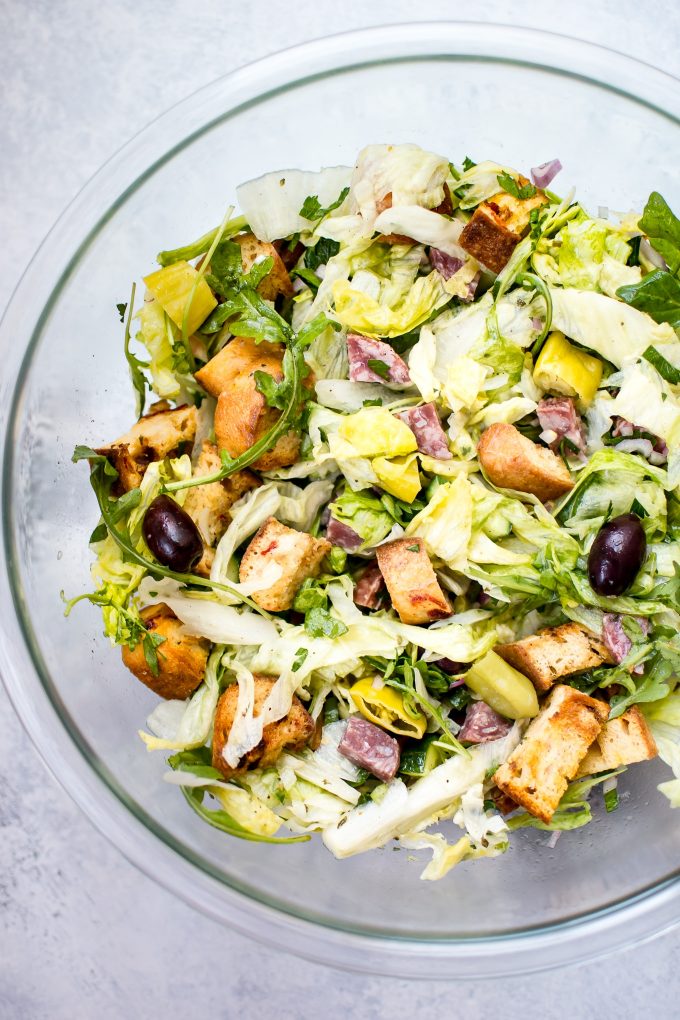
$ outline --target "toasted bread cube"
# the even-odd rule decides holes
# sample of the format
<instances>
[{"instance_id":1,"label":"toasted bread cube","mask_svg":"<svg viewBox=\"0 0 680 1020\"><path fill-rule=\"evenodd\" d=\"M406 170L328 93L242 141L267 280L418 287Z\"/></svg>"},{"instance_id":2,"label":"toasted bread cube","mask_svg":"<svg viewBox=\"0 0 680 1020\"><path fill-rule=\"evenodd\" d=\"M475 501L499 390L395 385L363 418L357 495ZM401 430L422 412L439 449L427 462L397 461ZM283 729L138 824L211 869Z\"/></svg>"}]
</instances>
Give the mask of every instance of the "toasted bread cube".
<instances>
[{"instance_id":1,"label":"toasted bread cube","mask_svg":"<svg viewBox=\"0 0 680 1020\"><path fill-rule=\"evenodd\" d=\"M282 572L275 582L255 591L252 596L255 602L267 611L276 612L290 609L298 589L305 580L318 575L322 560L331 551L331 543L324 539L317 539L306 533L297 531L282 524L271 516L260 528L246 549L240 565L239 577L241 582L257 582L261 576L266 577L271 569L271 564L276 564Z\"/></svg>"},{"instance_id":2,"label":"toasted bread cube","mask_svg":"<svg viewBox=\"0 0 680 1020\"><path fill-rule=\"evenodd\" d=\"M256 475L246 469L235 473L221 481L209 483L188 489L183 508L195 521L205 545L213 548L224 533L231 519L229 512L231 506L247 492L262 484ZM221 459L216 445L204 440L194 471L194 477L206 477L221 470Z\"/></svg>"},{"instance_id":3,"label":"toasted bread cube","mask_svg":"<svg viewBox=\"0 0 680 1020\"><path fill-rule=\"evenodd\" d=\"M516 246L529 229L531 212L548 201L543 192L537 191L535 195L527 199L518 199L506 192L500 192L478 206L473 215L461 234L459 242L462 247L479 262L496 274L500 273L507 263ZM526 178L519 176L519 186L529 183Z\"/></svg>"},{"instance_id":4,"label":"toasted bread cube","mask_svg":"<svg viewBox=\"0 0 680 1020\"><path fill-rule=\"evenodd\" d=\"M300 751L314 735L315 724L297 696L293 697L291 708L285 717L264 727L261 742L243 757L236 768L230 767L222 755L236 714L239 689L237 684L230 684L218 700L215 718L212 751L212 764L228 779L251 768L272 766L284 750L291 751ZM259 715L265 701L275 683L275 678L254 673L254 716Z\"/></svg>"},{"instance_id":5,"label":"toasted bread cube","mask_svg":"<svg viewBox=\"0 0 680 1020\"><path fill-rule=\"evenodd\" d=\"M280 411L267 405L264 396L256 389L255 372L261 371L280 381L283 375L282 369L283 347L264 341L258 344L253 339L236 337L232 340L195 375L201 386L218 399L214 423L217 448L226 450L232 457L237 457L249 450L279 419ZM296 433L290 432L281 437L272 449L261 456L252 466L259 470L272 470L295 463L299 454L300 440Z\"/></svg>"},{"instance_id":6,"label":"toasted bread cube","mask_svg":"<svg viewBox=\"0 0 680 1020\"><path fill-rule=\"evenodd\" d=\"M551 692L538 715L530 724L521 742L494 774L494 782L500 790L545 823L549 823L570 781L575 775L592 742L596 739L608 715L608 705L565 685L557 685Z\"/></svg>"},{"instance_id":7,"label":"toasted bread cube","mask_svg":"<svg viewBox=\"0 0 680 1020\"><path fill-rule=\"evenodd\" d=\"M167 605L160 603L145 607L140 614L147 631L165 638L156 648L158 675L154 675L146 660L142 640L132 649L126 646L122 648L123 663L138 679L162 698L185 700L203 682L210 644L207 640L184 633L182 623Z\"/></svg>"},{"instance_id":8,"label":"toasted bread cube","mask_svg":"<svg viewBox=\"0 0 680 1020\"><path fill-rule=\"evenodd\" d=\"M404 624L423 624L451 616L452 609L439 583L422 540L415 538L402 538L380 546L376 550L378 565L385 581L393 605Z\"/></svg>"},{"instance_id":9,"label":"toasted bread cube","mask_svg":"<svg viewBox=\"0 0 680 1020\"><path fill-rule=\"evenodd\" d=\"M291 296L295 293L290 276L282 259L276 249L271 243L259 241L252 232L234 236L233 240L240 245L242 266L244 273L248 273L255 263L271 257L273 261L272 271L260 282L257 289L259 294L267 300L274 301L279 294Z\"/></svg>"},{"instance_id":10,"label":"toasted bread cube","mask_svg":"<svg viewBox=\"0 0 680 1020\"><path fill-rule=\"evenodd\" d=\"M607 721L579 766L576 778L586 776L654 758L658 754L654 738L642 713L637 706L631 706L618 718Z\"/></svg>"},{"instance_id":11,"label":"toasted bread cube","mask_svg":"<svg viewBox=\"0 0 680 1020\"><path fill-rule=\"evenodd\" d=\"M559 678L599 666L612 660L606 646L588 630L576 623L570 622L555 627L549 628L515 642L496 647L495 651L507 662L529 678L539 693L545 693Z\"/></svg>"},{"instance_id":12,"label":"toasted bread cube","mask_svg":"<svg viewBox=\"0 0 680 1020\"><path fill-rule=\"evenodd\" d=\"M539 446L523 435L511 424L495 423L483 432L478 443L478 457L487 477L496 486L534 494L543 502L557 498L573 488L573 482L569 471L560 458L549 449Z\"/></svg>"},{"instance_id":13,"label":"toasted bread cube","mask_svg":"<svg viewBox=\"0 0 680 1020\"><path fill-rule=\"evenodd\" d=\"M120 493L138 487L150 462L191 452L194 442L197 424L196 408L183 405L175 409L169 409L165 401L151 407L148 413L140 418L130 430L107 446L99 448L96 452L108 457L119 473L115 490Z\"/></svg>"}]
</instances>

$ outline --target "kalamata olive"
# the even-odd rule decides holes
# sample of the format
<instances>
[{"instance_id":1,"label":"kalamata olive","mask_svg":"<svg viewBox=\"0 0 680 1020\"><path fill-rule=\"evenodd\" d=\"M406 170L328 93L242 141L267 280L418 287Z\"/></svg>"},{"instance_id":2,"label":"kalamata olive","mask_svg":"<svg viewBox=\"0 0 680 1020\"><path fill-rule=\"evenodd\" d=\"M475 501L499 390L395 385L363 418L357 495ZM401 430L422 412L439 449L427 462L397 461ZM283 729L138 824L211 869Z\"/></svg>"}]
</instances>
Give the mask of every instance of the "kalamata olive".
<instances>
[{"instance_id":1,"label":"kalamata olive","mask_svg":"<svg viewBox=\"0 0 680 1020\"><path fill-rule=\"evenodd\" d=\"M199 561L203 553L203 545L197 527L192 519L177 502L167 495L159 495L150 504L145 514L143 522L143 536L150 550L161 564L181 573L189 572Z\"/></svg>"},{"instance_id":2,"label":"kalamata olive","mask_svg":"<svg viewBox=\"0 0 680 1020\"><path fill-rule=\"evenodd\" d=\"M590 549L588 560L588 575L591 586L596 593L606 596L619 596L631 586L643 563L646 552L646 537L639 518L633 512L612 519L601 528Z\"/></svg>"}]
</instances>

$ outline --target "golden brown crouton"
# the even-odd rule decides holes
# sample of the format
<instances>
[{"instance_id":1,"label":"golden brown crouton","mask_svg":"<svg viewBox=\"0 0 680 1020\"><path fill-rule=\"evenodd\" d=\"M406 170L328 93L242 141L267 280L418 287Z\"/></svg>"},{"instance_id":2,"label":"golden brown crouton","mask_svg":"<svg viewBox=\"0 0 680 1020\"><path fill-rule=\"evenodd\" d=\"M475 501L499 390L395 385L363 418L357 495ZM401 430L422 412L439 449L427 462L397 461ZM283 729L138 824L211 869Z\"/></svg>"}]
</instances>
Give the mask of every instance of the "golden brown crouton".
<instances>
[{"instance_id":1,"label":"golden brown crouton","mask_svg":"<svg viewBox=\"0 0 680 1020\"><path fill-rule=\"evenodd\" d=\"M306 533L297 531L282 524L271 516L257 532L246 549L240 565L239 577L241 582L257 582L260 577L264 579L274 563L282 570L278 579L253 593L252 598L262 608L271 612L278 612L291 608L297 590L305 580L318 574L323 557L331 551L331 543L324 539L317 539Z\"/></svg>"},{"instance_id":2,"label":"golden brown crouton","mask_svg":"<svg viewBox=\"0 0 680 1020\"><path fill-rule=\"evenodd\" d=\"M175 457L185 453L191 453L195 437L197 423L196 408L183 405L175 409L169 409L165 401L151 407L148 413L140 418L130 430L107 446L99 448L96 452L108 457L120 474L115 489L119 493L138 487L149 464L167 457Z\"/></svg>"},{"instance_id":3,"label":"golden brown crouton","mask_svg":"<svg viewBox=\"0 0 680 1020\"><path fill-rule=\"evenodd\" d=\"M515 247L529 229L531 212L548 201L543 192L538 189L533 197L526 199L518 199L503 190L478 206L470 220L461 233L459 244L478 261L496 274L500 273L507 263ZM529 183L521 174L519 180L520 187Z\"/></svg>"},{"instance_id":4,"label":"golden brown crouton","mask_svg":"<svg viewBox=\"0 0 680 1020\"><path fill-rule=\"evenodd\" d=\"M538 715L532 721L519 745L495 773L494 782L500 790L545 823L549 823L570 781L577 773L580 763L600 731L609 711L606 704L564 685L557 685L551 692Z\"/></svg>"},{"instance_id":5,"label":"golden brown crouton","mask_svg":"<svg viewBox=\"0 0 680 1020\"><path fill-rule=\"evenodd\" d=\"M478 457L486 475L493 484L499 487L532 493L544 502L559 497L572 489L573 483L569 471L560 458L550 450L539 446L523 435L511 424L495 423L483 432L478 443Z\"/></svg>"},{"instance_id":6,"label":"golden brown crouton","mask_svg":"<svg viewBox=\"0 0 680 1020\"><path fill-rule=\"evenodd\" d=\"M234 236L233 240L241 246L241 252L242 268L245 273L249 272L255 263L270 257L274 260L271 272L260 282L257 289L261 296L267 300L274 301L278 295L292 296L294 291L291 279L284 263L280 255L272 244L258 240L252 232Z\"/></svg>"},{"instance_id":7,"label":"golden brown crouton","mask_svg":"<svg viewBox=\"0 0 680 1020\"><path fill-rule=\"evenodd\" d=\"M229 767L222 754L235 718L239 691L238 684L230 684L218 700L215 718L212 751L212 764L228 779L251 768L272 766L283 751L300 751L315 732L315 724L297 696L293 697L291 709L284 718L264 726L261 742L243 757L236 768ZM259 715L266 699L276 681L273 677L255 674L254 715Z\"/></svg>"},{"instance_id":8,"label":"golden brown crouton","mask_svg":"<svg viewBox=\"0 0 680 1020\"><path fill-rule=\"evenodd\" d=\"M243 470L236 473L219 482L214 482L190 488L187 493L183 508L196 523L204 543L204 555L196 569L196 573L207 575L211 566L213 549L224 533L231 519L229 511L232 505L247 492L261 484L260 480L251 471ZM194 477L204 477L218 472L221 467L221 459L217 447L208 441L204 441L194 472Z\"/></svg>"},{"instance_id":9,"label":"golden brown crouton","mask_svg":"<svg viewBox=\"0 0 680 1020\"><path fill-rule=\"evenodd\" d=\"M556 627L549 628L515 642L496 647L495 651L511 665L531 679L539 694L548 691L555 681L562 677L596 667L612 660L604 644L589 631L577 623L569 622Z\"/></svg>"},{"instance_id":10,"label":"golden brown crouton","mask_svg":"<svg viewBox=\"0 0 680 1020\"><path fill-rule=\"evenodd\" d=\"M164 638L163 642L156 647L159 675L155 676L147 663L141 641L131 650L125 645L122 649L123 663L138 679L162 698L184 700L200 685L204 678L210 643L204 639L183 633L183 624L164 602L143 608L140 614L147 631Z\"/></svg>"},{"instance_id":11,"label":"golden brown crouton","mask_svg":"<svg viewBox=\"0 0 680 1020\"><path fill-rule=\"evenodd\" d=\"M214 422L215 434L218 447L225 450L233 457L238 457L252 447L279 419L280 411L267 405L263 395L256 389L255 372L261 371L280 381L283 375L282 369L283 347L264 341L258 344L253 339L236 337L232 340L195 375L199 384L218 400ZM281 437L273 448L259 458L252 466L258 470L272 470L295 463L299 453L300 439L296 433L292 432Z\"/></svg>"},{"instance_id":12,"label":"golden brown crouton","mask_svg":"<svg viewBox=\"0 0 680 1020\"><path fill-rule=\"evenodd\" d=\"M576 778L597 773L654 758L657 754L657 748L652 734L643 715L637 706L632 706L619 717L606 722L579 767Z\"/></svg>"},{"instance_id":13,"label":"golden brown crouton","mask_svg":"<svg viewBox=\"0 0 680 1020\"><path fill-rule=\"evenodd\" d=\"M448 601L440 586L423 542L418 538L401 538L376 548L378 564L394 606L403 624L421 624L448 617L452 611Z\"/></svg>"}]
</instances>

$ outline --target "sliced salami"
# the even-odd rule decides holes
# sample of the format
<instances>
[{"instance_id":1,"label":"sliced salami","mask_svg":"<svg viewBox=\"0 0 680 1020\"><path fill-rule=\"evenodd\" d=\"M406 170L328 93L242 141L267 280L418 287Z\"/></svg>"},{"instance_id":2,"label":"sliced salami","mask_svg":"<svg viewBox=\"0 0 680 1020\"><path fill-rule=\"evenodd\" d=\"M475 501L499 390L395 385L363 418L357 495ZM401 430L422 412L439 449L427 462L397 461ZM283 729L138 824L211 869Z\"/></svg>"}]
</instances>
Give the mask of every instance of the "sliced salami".
<instances>
[{"instance_id":1,"label":"sliced salami","mask_svg":"<svg viewBox=\"0 0 680 1020\"><path fill-rule=\"evenodd\" d=\"M400 762L400 749L398 741L360 715L351 715L344 734L337 749L352 763L367 770L384 782L390 782L397 773Z\"/></svg>"},{"instance_id":2,"label":"sliced salami","mask_svg":"<svg viewBox=\"0 0 680 1020\"><path fill-rule=\"evenodd\" d=\"M407 365L388 343L376 339L348 333L347 342L350 382L388 382L400 384L410 383L410 378ZM375 367L370 366L368 362L376 362Z\"/></svg>"},{"instance_id":3,"label":"sliced salami","mask_svg":"<svg viewBox=\"0 0 680 1020\"><path fill-rule=\"evenodd\" d=\"M463 725L458 735L458 739L462 741L479 744L499 739L507 735L512 727L512 723L502 717L483 701L478 701L473 703L468 707Z\"/></svg>"},{"instance_id":4,"label":"sliced salami","mask_svg":"<svg viewBox=\"0 0 680 1020\"><path fill-rule=\"evenodd\" d=\"M419 451L436 459L447 460L452 458L445 434L433 403L429 403L421 406L407 409L398 415L409 427L415 435Z\"/></svg>"}]
</instances>

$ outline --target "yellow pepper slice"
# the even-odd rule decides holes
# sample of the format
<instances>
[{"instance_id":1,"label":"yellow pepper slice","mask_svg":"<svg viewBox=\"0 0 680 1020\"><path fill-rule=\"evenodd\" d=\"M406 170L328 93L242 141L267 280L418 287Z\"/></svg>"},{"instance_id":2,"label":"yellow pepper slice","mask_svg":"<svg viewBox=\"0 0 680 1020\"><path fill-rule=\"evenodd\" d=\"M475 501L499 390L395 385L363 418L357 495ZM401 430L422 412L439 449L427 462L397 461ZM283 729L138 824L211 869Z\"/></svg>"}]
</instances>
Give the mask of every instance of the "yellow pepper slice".
<instances>
[{"instance_id":1,"label":"yellow pepper slice","mask_svg":"<svg viewBox=\"0 0 680 1020\"><path fill-rule=\"evenodd\" d=\"M396 734L419 739L424 735L427 725L426 716L420 712L414 717L406 711L403 697L399 692L388 686L377 688L372 687L373 677L360 679L350 690L350 695L359 712L368 720L384 729Z\"/></svg>"},{"instance_id":2,"label":"yellow pepper slice","mask_svg":"<svg viewBox=\"0 0 680 1020\"><path fill-rule=\"evenodd\" d=\"M389 493L406 502L411 503L416 497L421 488L421 484L416 457L415 453L410 455L392 458L378 457L372 461L372 466L382 488Z\"/></svg>"},{"instance_id":3,"label":"yellow pepper slice","mask_svg":"<svg viewBox=\"0 0 680 1020\"><path fill-rule=\"evenodd\" d=\"M538 714L539 708L536 692L532 683L526 676L504 661L497 653L491 651L473 664L465 675L466 684L473 691L495 711L509 719L532 718Z\"/></svg>"},{"instance_id":4,"label":"yellow pepper slice","mask_svg":"<svg viewBox=\"0 0 680 1020\"><path fill-rule=\"evenodd\" d=\"M181 329L183 325L186 307L199 274L197 270L186 261L179 261L145 277L144 282L151 293L163 308L171 320ZM192 298L187 320L187 334L191 335L204 321L218 303L205 280L200 278Z\"/></svg>"},{"instance_id":5,"label":"yellow pepper slice","mask_svg":"<svg viewBox=\"0 0 680 1020\"><path fill-rule=\"evenodd\" d=\"M572 346L561 332L555 331L550 334L537 359L533 373L534 382L543 390L578 398L582 405L588 405L592 402L602 377L603 365L599 359Z\"/></svg>"},{"instance_id":6,"label":"yellow pepper slice","mask_svg":"<svg viewBox=\"0 0 680 1020\"><path fill-rule=\"evenodd\" d=\"M413 452L417 449L417 440L409 427L386 408L380 407L366 407L343 418L338 430L339 435L353 445L359 455L367 457L404 455Z\"/></svg>"}]
</instances>

